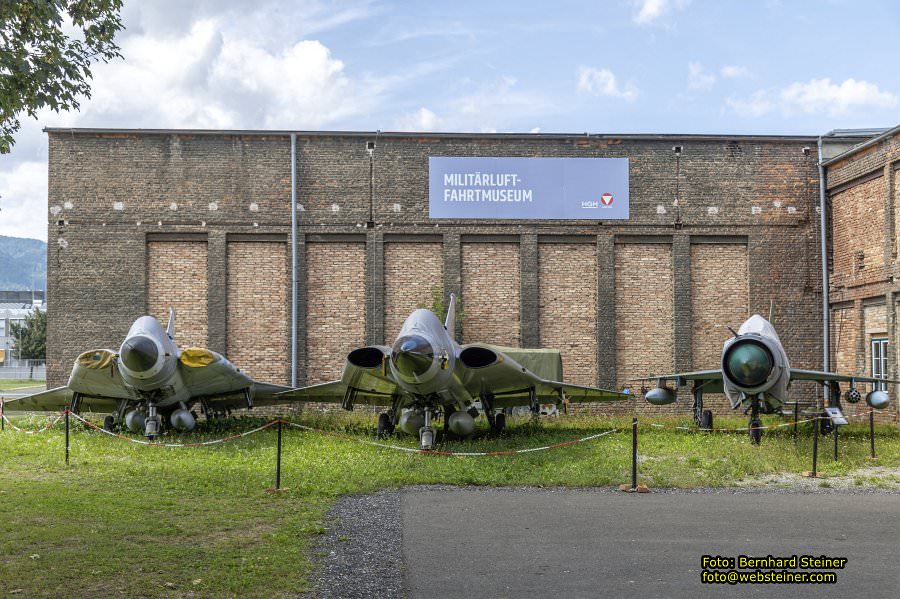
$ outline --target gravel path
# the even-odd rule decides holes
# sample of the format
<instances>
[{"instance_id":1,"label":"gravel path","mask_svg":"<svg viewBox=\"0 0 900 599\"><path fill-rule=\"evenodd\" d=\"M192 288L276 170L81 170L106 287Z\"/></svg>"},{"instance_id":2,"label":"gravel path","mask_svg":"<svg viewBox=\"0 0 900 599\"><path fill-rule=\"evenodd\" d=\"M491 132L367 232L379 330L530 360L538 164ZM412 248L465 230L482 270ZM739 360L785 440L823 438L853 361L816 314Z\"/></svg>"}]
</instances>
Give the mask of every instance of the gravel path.
<instances>
[{"instance_id":1,"label":"gravel path","mask_svg":"<svg viewBox=\"0 0 900 599\"><path fill-rule=\"evenodd\" d=\"M310 578L313 590L300 596L305 599L345 598L349 599L375 597L389 599L406 597L406 576L404 559L402 495L445 490L459 491L461 487L433 485L408 487L402 490L388 490L369 495L357 495L344 497L337 501L328 514L325 533L319 538L312 551L314 570ZM832 495L900 495L900 489L837 485L823 488L814 480L807 485L804 478L798 486L756 486L721 488L675 489L652 489L653 494L704 495ZM462 487L468 492L496 496L496 501L503 501L503 496L537 493L557 493L564 495L572 493L618 494L618 490L610 487L583 489L519 487Z\"/></svg>"},{"instance_id":2,"label":"gravel path","mask_svg":"<svg viewBox=\"0 0 900 599\"><path fill-rule=\"evenodd\" d=\"M313 590L299 596L319 599L336 598L349 599L374 597L391 599L403 597L402 520L400 508L400 491L390 490L368 495L357 495L344 497L337 501L328 514L325 533L320 537L313 551L314 571L310 578Z\"/></svg>"}]
</instances>

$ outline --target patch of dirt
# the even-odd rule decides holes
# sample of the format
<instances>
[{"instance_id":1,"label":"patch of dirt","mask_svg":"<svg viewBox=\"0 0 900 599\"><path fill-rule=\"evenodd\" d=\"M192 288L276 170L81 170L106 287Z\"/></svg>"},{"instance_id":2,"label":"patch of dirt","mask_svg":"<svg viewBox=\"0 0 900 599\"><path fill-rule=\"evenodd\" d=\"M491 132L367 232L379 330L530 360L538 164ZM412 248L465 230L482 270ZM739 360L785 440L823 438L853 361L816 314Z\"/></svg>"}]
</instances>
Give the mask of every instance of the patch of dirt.
<instances>
[{"instance_id":1,"label":"patch of dirt","mask_svg":"<svg viewBox=\"0 0 900 599\"><path fill-rule=\"evenodd\" d=\"M872 490L900 490L900 467L873 466L855 470L847 474L835 475L819 472L817 477L813 478L794 473L787 473L771 474L751 479L746 479L736 484L739 487L755 487L788 488L799 490L816 490L821 488L850 489L861 491Z\"/></svg>"}]
</instances>

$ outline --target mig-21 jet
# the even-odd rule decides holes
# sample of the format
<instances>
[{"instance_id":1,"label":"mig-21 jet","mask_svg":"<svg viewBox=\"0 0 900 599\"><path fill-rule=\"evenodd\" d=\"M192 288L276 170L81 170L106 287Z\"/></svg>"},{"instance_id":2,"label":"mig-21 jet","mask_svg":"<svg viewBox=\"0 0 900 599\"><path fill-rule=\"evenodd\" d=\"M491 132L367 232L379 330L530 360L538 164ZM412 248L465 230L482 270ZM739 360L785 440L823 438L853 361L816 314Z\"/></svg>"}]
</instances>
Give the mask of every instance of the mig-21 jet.
<instances>
[{"instance_id":1,"label":"mig-21 jet","mask_svg":"<svg viewBox=\"0 0 900 599\"><path fill-rule=\"evenodd\" d=\"M188 432L196 426L197 415L191 408L198 403L207 419L233 409L290 402L285 398L276 398L274 394L291 388L255 381L220 354L209 349L192 347L180 349L174 341L175 313L171 308L166 330L153 316L142 316L133 323L118 352L108 349L88 350L77 357L67 385L6 402L6 409L12 411L54 411L69 409L75 412L109 413L104 420L104 428L110 430L122 423L134 433L142 432L150 439L157 437L165 427Z\"/></svg>"},{"instance_id":2,"label":"mig-21 jet","mask_svg":"<svg viewBox=\"0 0 900 599\"><path fill-rule=\"evenodd\" d=\"M445 429L464 438L474 433L479 401L493 433L502 431L505 426L504 408L527 405L536 416L542 403L561 403L566 399L577 402L619 401L629 399L629 395L612 391L562 382L562 365L560 352L552 349L527 349L502 347L483 343L460 345L455 341L454 330L456 299L452 293L444 324L428 309L417 309L410 314L392 346L373 345L353 350L347 355L341 379L279 393L276 397L303 401L340 403L347 411L359 404L384 406L388 409L378 416L378 435L390 434L396 428L411 435L418 435L421 449L431 449L436 441L435 416L442 414Z\"/></svg>"},{"instance_id":3,"label":"mig-21 jet","mask_svg":"<svg viewBox=\"0 0 900 599\"><path fill-rule=\"evenodd\" d=\"M761 315L752 315L725 343L722 351L719 369L641 377L640 381L656 381L657 386L645 392L645 400L654 405L666 405L676 401L676 391L665 384L673 380L677 387L692 385L694 422L702 429L712 429L712 412L703 408L703 393L725 393L733 409L743 406L749 415L749 432L752 442L759 443L762 433L759 413L772 414L788 401L791 382L798 380L818 381L827 389L830 406L839 408L841 400L840 382L850 383L843 398L849 403L857 403L861 398L857 383L874 383L874 389L866 395L866 403L874 409L882 409L890 405L890 396L879 385L899 382L879 378L791 368L784 348L772 324Z\"/></svg>"}]
</instances>

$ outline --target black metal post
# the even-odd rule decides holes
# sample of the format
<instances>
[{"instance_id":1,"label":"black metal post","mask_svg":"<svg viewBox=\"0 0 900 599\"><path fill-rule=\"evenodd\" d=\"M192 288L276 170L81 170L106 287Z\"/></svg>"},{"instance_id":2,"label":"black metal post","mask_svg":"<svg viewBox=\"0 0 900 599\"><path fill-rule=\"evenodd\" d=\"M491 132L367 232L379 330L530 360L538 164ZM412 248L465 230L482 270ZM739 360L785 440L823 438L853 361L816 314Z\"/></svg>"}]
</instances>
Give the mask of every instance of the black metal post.
<instances>
[{"instance_id":1,"label":"black metal post","mask_svg":"<svg viewBox=\"0 0 900 599\"><path fill-rule=\"evenodd\" d=\"M0 430L5 430L5 400L0 397Z\"/></svg>"},{"instance_id":2,"label":"black metal post","mask_svg":"<svg viewBox=\"0 0 900 599\"><path fill-rule=\"evenodd\" d=\"M70 441L69 437L70 429L70 411L67 409L65 412L65 462L68 467L69 461Z\"/></svg>"},{"instance_id":3,"label":"black metal post","mask_svg":"<svg viewBox=\"0 0 900 599\"><path fill-rule=\"evenodd\" d=\"M838 459L838 436L839 426L835 425L834 430L834 460L837 461Z\"/></svg>"},{"instance_id":4,"label":"black metal post","mask_svg":"<svg viewBox=\"0 0 900 599\"><path fill-rule=\"evenodd\" d=\"M814 421L813 432L813 455L811 476L814 478L817 476L817 454L818 438L820 430L820 416L817 415Z\"/></svg>"},{"instance_id":5,"label":"black metal post","mask_svg":"<svg viewBox=\"0 0 900 599\"><path fill-rule=\"evenodd\" d=\"M794 438L798 438L798 431L799 409L799 401L794 401L794 413L793 434Z\"/></svg>"},{"instance_id":6,"label":"black metal post","mask_svg":"<svg viewBox=\"0 0 900 599\"><path fill-rule=\"evenodd\" d=\"M876 456L875 450L874 427L874 411L870 409L869 417L870 433L870 437L871 457L873 460Z\"/></svg>"},{"instance_id":7,"label":"black metal post","mask_svg":"<svg viewBox=\"0 0 900 599\"><path fill-rule=\"evenodd\" d=\"M637 438L638 430L638 421L636 416L633 416L632 425L632 473L631 488L632 492L637 492L637 458L638 442Z\"/></svg>"},{"instance_id":8,"label":"black metal post","mask_svg":"<svg viewBox=\"0 0 900 599\"><path fill-rule=\"evenodd\" d=\"M280 490L281 472L281 463L282 441L282 422L279 418L277 432L277 451L276 474L276 490Z\"/></svg>"}]
</instances>

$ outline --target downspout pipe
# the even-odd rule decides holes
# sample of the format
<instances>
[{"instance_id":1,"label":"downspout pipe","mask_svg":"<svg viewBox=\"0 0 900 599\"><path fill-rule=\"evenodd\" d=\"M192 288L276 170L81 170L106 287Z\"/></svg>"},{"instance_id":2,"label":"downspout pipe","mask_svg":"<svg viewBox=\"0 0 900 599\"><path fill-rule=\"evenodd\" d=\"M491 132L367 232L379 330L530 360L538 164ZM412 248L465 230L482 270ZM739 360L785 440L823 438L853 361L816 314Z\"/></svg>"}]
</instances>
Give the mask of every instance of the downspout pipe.
<instances>
[{"instance_id":1,"label":"downspout pipe","mask_svg":"<svg viewBox=\"0 0 900 599\"><path fill-rule=\"evenodd\" d=\"M298 297L297 232L297 181L296 148L297 135L293 132L290 137L291 141L291 373L290 382L292 387L297 387L297 357L298 343L297 339Z\"/></svg>"},{"instance_id":2,"label":"downspout pipe","mask_svg":"<svg viewBox=\"0 0 900 599\"><path fill-rule=\"evenodd\" d=\"M827 372L830 366L830 313L829 280L827 246L826 190L825 166L823 162L823 137L818 136L818 166L819 188L821 261L822 275L822 304L823 326L822 338L823 342L823 370Z\"/></svg>"}]
</instances>

